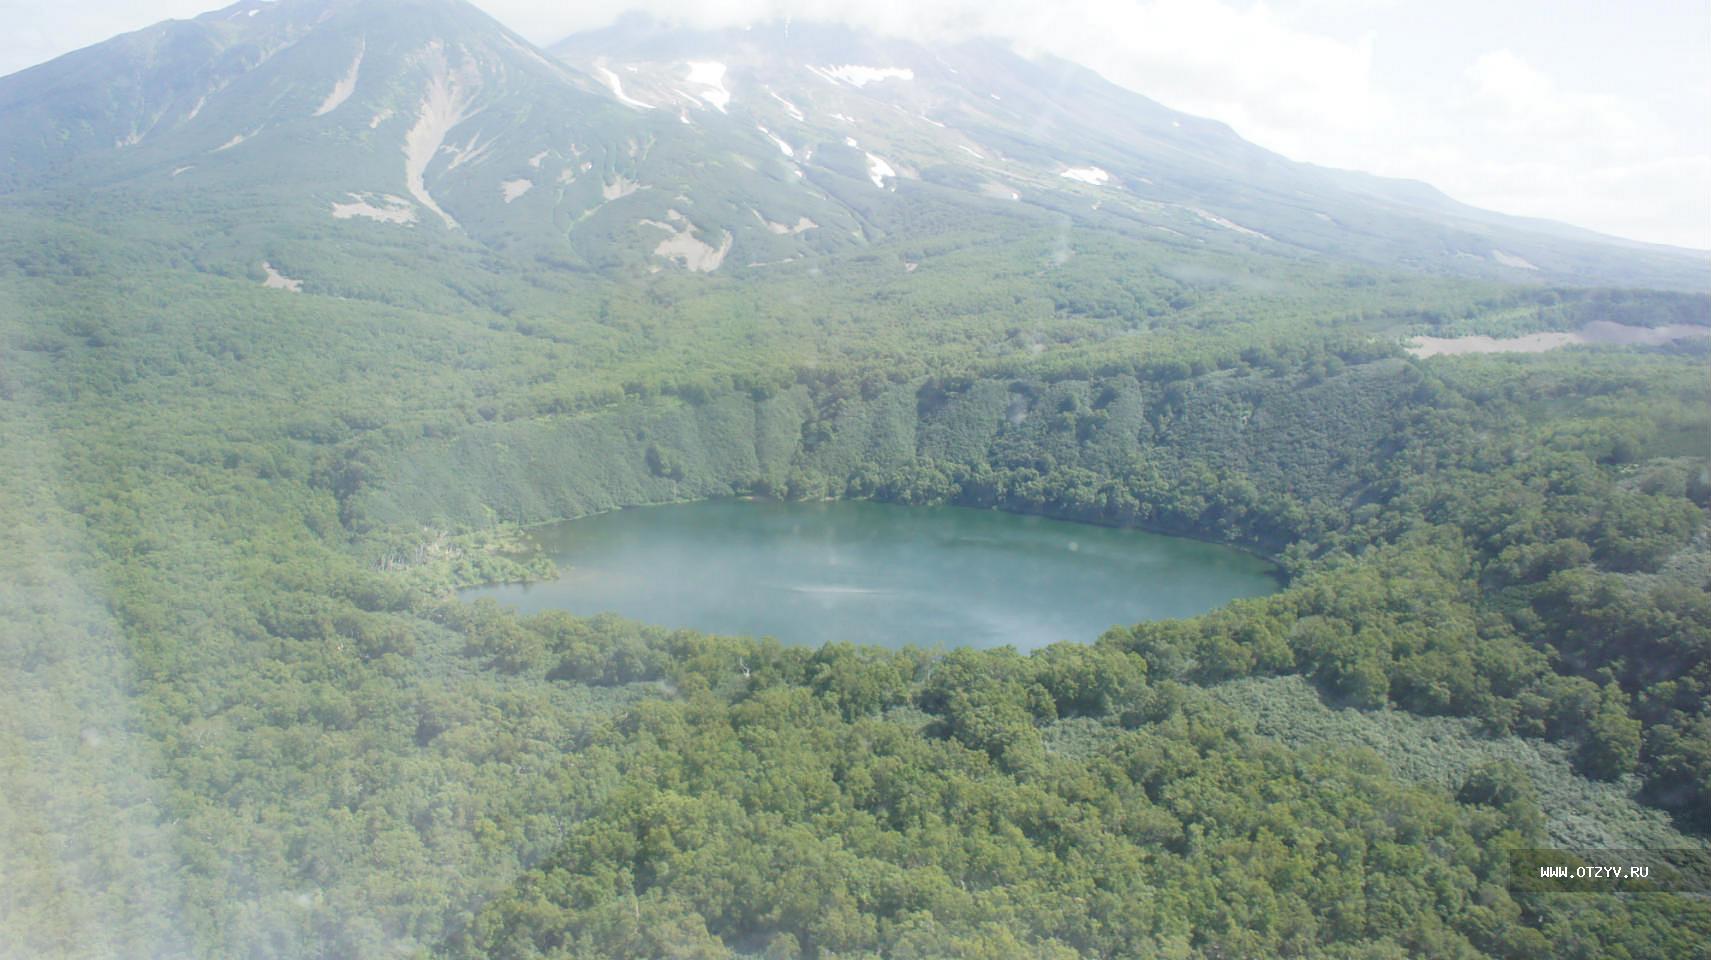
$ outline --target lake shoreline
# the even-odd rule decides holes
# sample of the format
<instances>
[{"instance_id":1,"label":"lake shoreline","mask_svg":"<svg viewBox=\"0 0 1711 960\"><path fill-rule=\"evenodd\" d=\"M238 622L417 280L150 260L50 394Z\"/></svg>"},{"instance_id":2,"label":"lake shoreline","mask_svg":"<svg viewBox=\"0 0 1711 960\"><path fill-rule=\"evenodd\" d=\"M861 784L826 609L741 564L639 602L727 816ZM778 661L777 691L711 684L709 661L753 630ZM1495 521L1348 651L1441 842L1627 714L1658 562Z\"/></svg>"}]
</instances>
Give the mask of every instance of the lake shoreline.
<instances>
[{"instance_id":1,"label":"lake shoreline","mask_svg":"<svg viewBox=\"0 0 1711 960\"><path fill-rule=\"evenodd\" d=\"M1267 596L1287 587L1288 577L1272 558L1227 544L1124 525L1088 523L1044 514L956 504L905 504L873 499L782 500L751 496L690 500L612 511L530 527L530 536L560 572L554 579L465 587L457 594L465 600L490 598L527 616L558 609L580 617L609 613L641 622L728 635L773 636L790 643L814 646L839 640L887 646L900 644L1035 648L1063 640L1090 642L1113 626L1199 616L1239 599Z\"/></svg>"}]
</instances>

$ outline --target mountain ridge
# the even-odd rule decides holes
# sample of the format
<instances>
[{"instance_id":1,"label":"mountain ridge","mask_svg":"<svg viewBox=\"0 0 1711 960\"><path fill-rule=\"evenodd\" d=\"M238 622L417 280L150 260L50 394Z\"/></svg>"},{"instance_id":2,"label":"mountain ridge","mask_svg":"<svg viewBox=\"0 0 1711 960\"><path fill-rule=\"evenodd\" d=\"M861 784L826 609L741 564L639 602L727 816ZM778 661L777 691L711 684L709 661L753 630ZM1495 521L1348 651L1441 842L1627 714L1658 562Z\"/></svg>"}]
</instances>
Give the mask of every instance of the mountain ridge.
<instances>
[{"instance_id":1,"label":"mountain ridge","mask_svg":"<svg viewBox=\"0 0 1711 960\"><path fill-rule=\"evenodd\" d=\"M932 47L842 27L794 22L715 31L678 30L632 15L540 50L464 0L249 0L188 20L163 22L0 79L0 199L123 189L173 211L186 191L235 218L289 219L305 230L318 217L419 229L432 222L490 249L522 249L591 270L744 270L838 253L914 229L907 205L945 205L938 217L981 222L1009 202L1025 219L1246 256L1322 258L1388 269L1524 283L1711 289L1703 256L1470 208L1425 185L1297 163L1244 140L1225 124L1176 112L1064 59L1028 59L989 39Z\"/></svg>"}]
</instances>

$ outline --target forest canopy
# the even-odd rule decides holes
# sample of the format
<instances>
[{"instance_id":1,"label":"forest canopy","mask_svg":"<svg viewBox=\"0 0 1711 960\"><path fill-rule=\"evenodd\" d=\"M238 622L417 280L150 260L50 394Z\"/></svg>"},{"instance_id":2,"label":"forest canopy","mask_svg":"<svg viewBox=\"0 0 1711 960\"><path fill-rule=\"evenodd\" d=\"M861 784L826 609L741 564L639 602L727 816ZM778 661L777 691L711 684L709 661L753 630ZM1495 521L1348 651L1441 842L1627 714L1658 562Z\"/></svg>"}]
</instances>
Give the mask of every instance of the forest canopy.
<instances>
[{"instance_id":1,"label":"forest canopy","mask_svg":"<svg viewBox=\"0 0 1711 960\"><path fill-rule=\"evenodd\" d=\"M1695 957L1711 939L1711 912L1698 896L1552 896L1511 890L1507 850L1535 846L1704 848L1711 804L1711 629L1706 341L1509 356L1411 357L1408 335L1577 328L1588 322L1707 323L1703 295L1505 286L1337 264L1196 254L1108 235L1071 234L1024 223L1001 237L957 228L778 273L575 280L492 256L491 271L419 243L345 253L292 244L268 262L323 285L300 294L267 288L189 235L18 214L0 238L0 579L0 719L0 925L13 955L1016 957ZM1277 559L1288 587L1190 620L1134 624L1038 651L817 649L456 601L454 586L542 575L524 526L626 506L725 496L846 498L988 507L1230 542Z\"/></svg>"}]
</instances>

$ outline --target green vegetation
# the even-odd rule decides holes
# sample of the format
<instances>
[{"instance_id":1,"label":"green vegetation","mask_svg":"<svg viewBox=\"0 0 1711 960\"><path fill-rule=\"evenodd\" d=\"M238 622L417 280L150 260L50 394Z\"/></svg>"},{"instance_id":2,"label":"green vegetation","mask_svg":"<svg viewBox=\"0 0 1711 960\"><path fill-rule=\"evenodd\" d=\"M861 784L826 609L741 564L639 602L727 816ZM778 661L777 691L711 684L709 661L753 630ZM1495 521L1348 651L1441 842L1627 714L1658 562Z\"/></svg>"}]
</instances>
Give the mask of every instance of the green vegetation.
<instances>
[{"instance_id":1,"label":"green vegetation","mask_svg":"<svg viewBox=\"0 0 1711 960\"><path fill-rule=\"evenodd\" d=\"M1704 896L1526 893L1510 887L1510 849L1544 844L1705 848L1711 835L1711 411L1707 341L1510 356L1410 358L1404 337L1711 322L1709 296L1702 257L1612 244L1461 207L1423 187L1295 165L1074 69L977 45L936 53L804 28L744 32L731 110L631 110L455 0L300 1L152 27L0 83L0 958L922 957L1701 958L1711 933ZM542 575L526 525L632 505L731 495L967 504L1204 538L1276 557L1288 587L1190 620L1140 624L1033 652L797 646L456 601L454 586ZM567 48L567 57L644 57L624 81L645 98L680 84L678 41L633 23ZM882 84L797 91L804 55L849 47L920 61L902 103ZM717 271L691 275L656 254L663 225L732 239ZM423 147L420 194L404 185L405 131L425 114L467 114ZM383 204L396 222L334 216L344 201ZM361 67L347 104L321 111L331 84ZM1099 165L1106 187L1064 180L1068 163ZM866 149L883 151L898 175L869 182ZM859 113L862 148L822 118Z\"/></svg>"},{"instance_id":2,"label":"green vegetation","mask_svg":"<svg viewBox=\"0 0 1711 960\"><path fill-rule=\"evenodd\" d=\"M1510 895L1503 850L1555 839L1703 845L1711 799L1706 351L1704 345L1410 360L1396 340L1425 326L1500 332L1598 319L1704 321L1704 297L1503 288L1296 260L1199 252L1015 216L931 224L909 240L757 273L623 280L528 269L530 260L375 228L340 248L309 230L267 255L287 273L318 278L303 296L268 290L196 232L67 201L63 217L9 210L0 248L0 657L0 836L0 924L15 955L378 956L1693 956L1711 937L1711 914L1697 898ZM1189 621L1145 624L1035 654L807 649L449 601L449 585L540 570L517 549L517 525L627 505L733 494L979 504L1234 542L1281 559L1290 588ZM1438 769L1405 757L1448 723L1458 751ZM1323 699L1275 705L1281 683Z\"/></svg>"},{"instance_id":3,"label":"green vegetation","mask_svg":"<svg viewBox=\"0 0 1711 960\"><path fill-rule=\"evenodd\" d=\"M1692 955L1711 928L1703 903L1676 898L1517 901L1504 891L1505 848L1542 841L1540 812L1528 786L1503 778L1511 792L1460 804L1446 793L1400 785L1370 751L1283 748L1192 687L1149 682L1140 660L1106 647L1057 646L1026 659L1004 654L884 655L835 647L816 653L739 647L676 651L671 659L722 668L676 673L677 699L631 712L610 741L622 745L624 781L551 857L481 912L448 952L463 956L768 956L1043 957L1193 955L1342 956L1524 956L1573 944L1567 955ZM734 684L728 658L740 652L754 675ZM1060 717L1105 716L1089 728Z\"/></svg>"}]
</instances>

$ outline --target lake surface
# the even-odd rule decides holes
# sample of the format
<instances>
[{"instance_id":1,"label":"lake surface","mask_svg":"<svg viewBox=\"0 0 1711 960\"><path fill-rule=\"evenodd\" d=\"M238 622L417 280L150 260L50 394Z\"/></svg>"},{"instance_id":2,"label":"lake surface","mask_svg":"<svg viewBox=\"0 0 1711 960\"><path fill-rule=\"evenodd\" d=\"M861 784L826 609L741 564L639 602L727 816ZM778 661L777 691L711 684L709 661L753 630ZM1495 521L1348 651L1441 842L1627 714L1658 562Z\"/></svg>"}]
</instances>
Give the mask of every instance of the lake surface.
<instances>
[{"instance_id":1,"label":"lake surface","mask_svg":"<svg viewBox=\"0 0 1711 960\"><path fill-rule=\"evenodd\" d=\"M719 500L630 509L537 528L530 532L560 566L559 580L528 585L494 585L462 591L464 599L489 597L527 613L559 608L579 615L609 612L652 623L718 633L772 636L783 642L814 645L837 640L888 646L1013 646L1026 650L1061 640L1091 641L1112 625L1202 613L1237 598L1269 594L1280 587L1271 564L1238 550L1186 539L969 508L912 507L866 502L785 503Z\"/></svg>"}]
</instances>

